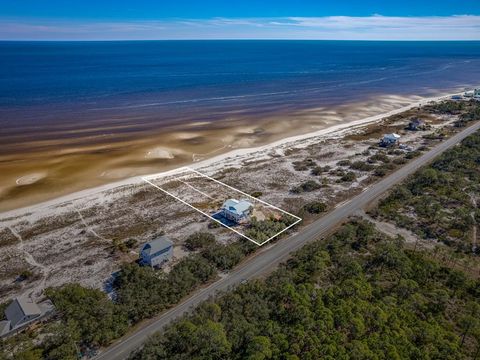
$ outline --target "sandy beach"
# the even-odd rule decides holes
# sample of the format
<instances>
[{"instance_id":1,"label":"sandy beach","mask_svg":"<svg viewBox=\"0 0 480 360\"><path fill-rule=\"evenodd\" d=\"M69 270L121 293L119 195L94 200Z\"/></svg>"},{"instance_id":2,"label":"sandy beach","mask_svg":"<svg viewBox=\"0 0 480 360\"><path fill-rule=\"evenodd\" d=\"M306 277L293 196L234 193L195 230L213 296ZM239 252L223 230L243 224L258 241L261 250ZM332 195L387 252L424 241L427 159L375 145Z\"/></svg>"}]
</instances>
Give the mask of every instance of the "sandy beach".
<instances>
[{"instance_id":1,"label":"sandy beach","mask_svg":"<svg viewBox=\"0 0 480 360\"><path fill-rule=\"evenodd\" d=\"M176 131L151 138L142 139L135 149L127 147L123 153L118 150L104 158L99 148L91 153L85 153L83 149L69 153L63 149L59 155L62 159L50 154L50 160L43 165L38 158L33 160L37 164L26 171L25 164L30 162L24 160L21 165L11 162L0 166L6 168L13 164L0 181L2 200L0 204L0 216L4 218L48 207L127 185L142 183L141 176L157 174L187 165L204 172L211 174L225 167L238 167L245 159L258 160L264 154L277 147L286 145L306 146L325 137L341 137L343 133L425 104L432 101L438 101L458 93L458 92L427 98L413 96L409 97L387 96L359 104L350 104L332 109L310 109L282 118L267 119L257 124L228 127L211 131L209 136L199 128L211 125L203 123L192 124L181 131ZM64 171L55 173L56 165ZM204 139L199 143L194 142L200 138ZM204 150L197 153L198 149Z\"/></svg>"}]
</instances>

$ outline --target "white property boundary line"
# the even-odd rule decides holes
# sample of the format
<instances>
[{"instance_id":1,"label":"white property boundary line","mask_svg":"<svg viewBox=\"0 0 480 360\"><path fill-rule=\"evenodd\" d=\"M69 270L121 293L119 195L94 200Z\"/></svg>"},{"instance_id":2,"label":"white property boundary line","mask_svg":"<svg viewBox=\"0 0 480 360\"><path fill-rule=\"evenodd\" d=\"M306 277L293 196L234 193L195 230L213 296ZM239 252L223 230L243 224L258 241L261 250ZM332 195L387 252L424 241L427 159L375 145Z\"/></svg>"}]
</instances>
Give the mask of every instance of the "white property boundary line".
<instances>
[{"instance_id":1,"label":"white property boundary line","mask_svg":"<svg viewBox=\"0 0 480 360\"><path fill-rule=\"evenodd\" d=\"M142 180L168 195L193 209L207 217L232 231L246 239L252 242L258 246L262 246L292 227L299 223L302 219L299 217L275 206L241 191L222 182L199 172L189 167L183 167L176 170L156 175L152 175L147 177L142 177ZM203 177L229 188L261 203L275 209L296 219L296 221L284 229L263 242L259 243L231 227L214 218L210 215L192 205L187 202L150 181L156 178L163 177L182 171L183 170L187 170L195 173Z\"/></svg>"}]
</instances>

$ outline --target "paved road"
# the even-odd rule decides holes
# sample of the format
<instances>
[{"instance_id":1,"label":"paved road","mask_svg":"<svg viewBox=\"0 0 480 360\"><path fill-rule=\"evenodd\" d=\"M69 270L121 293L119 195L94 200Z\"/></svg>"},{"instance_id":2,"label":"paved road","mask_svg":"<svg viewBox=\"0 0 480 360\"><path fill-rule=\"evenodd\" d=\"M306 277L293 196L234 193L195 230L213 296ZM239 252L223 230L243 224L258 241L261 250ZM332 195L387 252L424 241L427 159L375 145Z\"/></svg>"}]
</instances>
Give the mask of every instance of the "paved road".
<instances>
[{"instance_id":1,"label":"paved road","mask_svg":"<svg viewBox=\"0 0 480 360\"><path fill-rule=\"evenodd\" d=\"M149 323L138 328L131 334L121 339L96 357L99 360L126 359L133 350L138 348L154 333L160 330L173 320L181 316L217 292L226 290L239 284L242 280L257 277L270 271L278 264L288 258L290 254L310 241L317 239L331 231L334 227L354 214L357 210L365 207L384 193L394 185L400 182L418 169L431 161L440 154L480 128L480 121L441 143L426 153L410 162L395 172L367 188L361 193L303 229L298 233L288 238L283 239L271 245L267 245L261 249L254 255L226 276L207 287L196 292L189 298Z\"/></svg>"}]
</instances>

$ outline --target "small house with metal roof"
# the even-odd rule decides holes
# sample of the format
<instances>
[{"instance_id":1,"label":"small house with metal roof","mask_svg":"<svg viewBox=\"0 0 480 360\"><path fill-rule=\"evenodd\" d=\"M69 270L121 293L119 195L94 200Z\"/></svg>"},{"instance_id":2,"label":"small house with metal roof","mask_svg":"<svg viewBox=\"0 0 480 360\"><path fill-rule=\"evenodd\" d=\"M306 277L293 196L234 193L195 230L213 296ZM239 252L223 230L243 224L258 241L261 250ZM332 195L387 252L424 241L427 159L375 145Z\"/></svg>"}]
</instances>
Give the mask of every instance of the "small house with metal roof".
<instances>
[{"instance_id":1,"label":"small house with metal roof","mask_svg":"<svg viewBox=\"0 0 480 360\"><path fill-rule=\"evenodd\" d=\"M253 204L246 200L227 199L224 203L221 210L223 216L229 220L233 221L237 223L241 223L247 220L253 208Z\"/></svg>"},{"instance_id":2,"label":"small house with metal roof","mask_svg":"<svg viewBox=\"0 0 480 360\"><path fill-rule=\"evenodd\" d=\"M171 240L166 236L161 236L143 245L140 251L140 260L141 264L146 265L153 267L158 267L160 266L172 258L173 254L173 244Z\"/></svg>"},{"instance_id":3,"label":"small house with metal roof","mask_svg":"<svg viewBox=\"0 0 480 360\"><path fill-rule=\"evenodd\" d=\"M42 319L53 312L54 307L51 301L49 299L38 304L31 300L25 297L17 297L8 305L4 312L6 320L0 321L0 337L7 336L18 332L27 327L31 324Z\"/></svg>"}]
</instances>

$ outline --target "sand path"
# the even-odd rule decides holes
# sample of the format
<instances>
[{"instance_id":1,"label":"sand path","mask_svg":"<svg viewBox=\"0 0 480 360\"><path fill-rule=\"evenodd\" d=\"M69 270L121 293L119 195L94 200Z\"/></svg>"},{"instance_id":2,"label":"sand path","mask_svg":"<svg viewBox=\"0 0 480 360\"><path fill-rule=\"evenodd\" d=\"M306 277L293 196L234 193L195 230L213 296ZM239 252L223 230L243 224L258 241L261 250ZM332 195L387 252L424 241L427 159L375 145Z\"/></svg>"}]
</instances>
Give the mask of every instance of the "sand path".
<instances>
[{"instance_id":1,"label":"sand path","mask_svg":"<svg viewBox=\"0 0 480 360\"><path fill-rule=\"evenodd\" d=\"M81 221L85 227L87 231L91 232L92 234L101 240L106 241L110 241L110 240L102 236L95 231L85 220L79 209L75 208L75 210L78 214L80 218Z\"/></svg>"},{"instance_id":2,"label":"sand path","mask_svg":"<svg viewBox=\"0 0 480 360\"><path fill-rule=\"evenodd\" d=\"M37 297L40 297L42 293L46 286L46 281L47 277L51 270L46 266L43 265L36 261L32 254L25 249L24 243L23 239L20 234L16 232L13 228L9 226L8 228L15 237L19 240L19 245L18 243L17 249L24 254L25 261L32 266L38 268L42 274L42 279L40 283L31 290L28 294L29 298L33 300Z\"/></svg>"}]
</instances>

